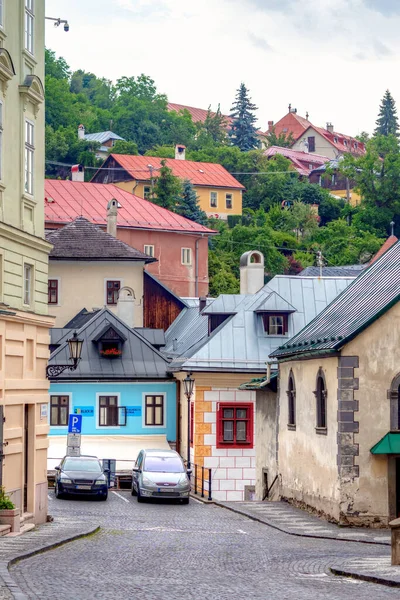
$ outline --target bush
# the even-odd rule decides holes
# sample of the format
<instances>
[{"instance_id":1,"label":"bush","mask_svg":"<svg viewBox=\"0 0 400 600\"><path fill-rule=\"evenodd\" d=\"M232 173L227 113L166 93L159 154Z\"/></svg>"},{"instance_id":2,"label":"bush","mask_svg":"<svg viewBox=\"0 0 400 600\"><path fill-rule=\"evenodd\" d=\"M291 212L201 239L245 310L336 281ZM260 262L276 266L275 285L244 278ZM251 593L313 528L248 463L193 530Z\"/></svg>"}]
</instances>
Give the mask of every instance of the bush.
<instances>
[{"instance_id":1,"label":"bush","mask_svg":"<svg viewBox=\"0 0 400 600\"><path fill-rule=\"evenodd\" d=\"M5 491L4 487L0 487L0 510L10 509L14 509L16 507L15 506L9 497L5 492Z\"/></svg>"}]
</instances>

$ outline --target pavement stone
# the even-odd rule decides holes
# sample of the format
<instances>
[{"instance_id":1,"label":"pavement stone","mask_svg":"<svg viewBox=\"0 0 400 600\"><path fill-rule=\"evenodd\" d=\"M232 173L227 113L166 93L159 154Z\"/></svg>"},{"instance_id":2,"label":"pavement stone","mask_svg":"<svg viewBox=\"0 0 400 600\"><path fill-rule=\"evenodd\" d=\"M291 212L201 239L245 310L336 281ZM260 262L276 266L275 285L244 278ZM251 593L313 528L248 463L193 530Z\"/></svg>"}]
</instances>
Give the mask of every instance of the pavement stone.
<instances>
[{"instance_id":1,"label":"pavement stone","mask_svg":"<svg viewBox=\"0 0 400 600\"><path fill-rule=\"evenodd\" d=\"M400 566L392 566L390 556L376 558L372 557L368 558L359 558L351 560L339 568L332 568L330 569L333 574L362 580L398 588L400 587Z\"/></svg>"},{"instance_id":2,"label":"pavement stone","mask_svg":"<svg viewBox=\"0 0 400 600\"><path fill-rule=\"evenodd\" d=\"M258 521L285 533L295 536L326 539L332 539L344 541L382 545L391 546L391 534L389 529L374 529L341 527L282 501L266 502L224 502L214 501L215 504Z\"/></svg>"},{"instance_id":3,"label":"pavement stone","mask_svg":"<svg viewBox=\"0 0 400 600\"><path fill-rule=\"evenodd\" d=\"M368 598L383 600L398 598L398 590L368 582L333 575L329 568L341 569L356 559L378 563L390 556L389 548L383 545L349 543L339 539L334 543L329 539L292 536L211 503L205 504L191 500L189 506L164 502L139 503L127 493L119 491L117 496L113 491L105 503L80 500L51 500L51 512L56 520L60 517L101 524L100 532L19 562L11 566L11 575L27 598L46 600L102 600L132 598L139 600L196 600L203 597L218 600L232 600L233 595L256 600L268 600L276 597L282 600L349 600L364 600Z\"/></svg>"}]
</instances>

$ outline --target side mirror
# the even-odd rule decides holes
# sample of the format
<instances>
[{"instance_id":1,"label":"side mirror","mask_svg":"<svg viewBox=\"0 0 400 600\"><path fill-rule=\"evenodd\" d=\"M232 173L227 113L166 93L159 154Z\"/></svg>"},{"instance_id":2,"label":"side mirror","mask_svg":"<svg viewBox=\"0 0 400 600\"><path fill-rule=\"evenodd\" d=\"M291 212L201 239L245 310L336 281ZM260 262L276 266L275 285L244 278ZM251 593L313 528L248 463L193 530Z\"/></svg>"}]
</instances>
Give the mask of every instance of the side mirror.
<instances>
[{"instance_id":1,"label":"side mirror","mask_svg":"<svg viewBox=\"0 0 400 600\"><path fill-rule=\"evenodd\" d=\"M106 474L110 473L110 469L106 468L105 468L103 472Z\"/></svg>"},{"instance_id":2,"label":"side mirror","mask_svg":"<svg viewBox=\"0 0 400 600\"><path fill-rule=\"evenodd\" d=\"M60 466L56 466L55 469L56 471L60 471L61 469L61 467Z\"/></svg>"},{"instance_id":3,"label":"side mirror","mask_svg":"<svg viewBox=\"0 0 400 600\"><path fill-rule=\"evenodd\" d=\"M191 469L187 469L186 472L188 475L192 474L192 469L190 468Z\"/></svg>"},{"instance_id":4,"label":"side mirror","mask_svg":"<svg viewBox=\"0 0 400 600\"><path fill-rule=\"evenodd\" d=\"M134 466L132 469L133 472L140 472L140 469L138 467Z\"/></svg>"}]
</instances>

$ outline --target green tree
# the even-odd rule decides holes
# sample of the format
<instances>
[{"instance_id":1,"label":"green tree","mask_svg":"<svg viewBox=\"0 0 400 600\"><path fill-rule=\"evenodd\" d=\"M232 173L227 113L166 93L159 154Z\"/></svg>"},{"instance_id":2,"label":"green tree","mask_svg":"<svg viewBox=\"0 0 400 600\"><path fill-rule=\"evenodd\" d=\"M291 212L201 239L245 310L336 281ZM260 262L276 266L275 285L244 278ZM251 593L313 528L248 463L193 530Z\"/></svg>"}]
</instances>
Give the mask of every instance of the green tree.
<instances>
[{"instance_id":1,"label":"green tree","mask_svg":"<svg viewBox=\"0 0 400 600\"><path fill-rule=\"evenodd\" d=\"M181 194L178 200L176 208L177 213L191 220L203 225L207 225L208 221L206 213L199 207L199 199L193 186L190 181L186 179L183 183Z\"/></svg>"},{"instance_id":2,"label":"green tree","mask_svg":"<svg viewBox=\"0 0 400 600\"><path fill-rule=\"evenodd\" d=\"M376 128L374 133L375 137L381 135L385 136L392 135L399 137L399 128L397 116L397 111L394 99L393 98L387 89L382 100L376 124Z\"/></svg>"},{"instance_id":3,"label":"green tree","mask_svg":"<svg viewBox=\"0 0 400 600\"><path fill-rule=\"evenodd\" d=\"M293 205L290 209L284 211L285 229L295 232L297 239L304 238L311 235L318 227L318 216L311 206L297 201Z\"/></svg>"},{"instance_id":4,"label":"green tree","mask_svg":"<svg viewBox=\"0 0 400 600\"><path fill-rule=\"evenodd\" d=\"M199 132L195 143L198 148L210 146L216 146L225 145L228 140L227 130L228 124L227 118L221 113L220 106L219 104L217 110L214 114L209 106L204 123L198 123Z\"/></svg>"},{"instance_id":5,"label":"green tree","mask_svg":"<svg viewBox=\"0 0 400 600\"><path fill-rule=\"evenodd\" d=\"M266 136L267 144L268 146L291 147L295 141L293 137L292 132L286 133L282 132L278 135L276 134L275 127L272 127L271 131L267 132Z\"/></svg>"},{"instance_id":6,"label":"green tree","mask_svg":"<svg viewBox=\"0 0 400 600\"><path fill-rule=\"evenodd\" d=\"M122 140L117 140L112 148L110 148L109 153L115 154L138 155L138 148L136 143L134 142Z\"/></svg>"},{"instance_id":7,"label":"green tree","mask_svg":"<svg viewBox=\"0 0 400 600\"><path fill-rule=\"evenodd\" d=\"M244 151L252 150L259 146L257 135L257 128L255 127L256 119L254 112L258 108L251 101L248 91L244 83L242 82L237 92L231 111L232 124L229 133L232 144Z\"/></svg>"},{"instance_id":8,"label":"green tree","mask_svg":"<svg viewBox=\"0 0 400 600\"><path fill-rule=\"evenodd\" d=\"M171 210L175 210L179 198L181 194L182 186L180 180L174 176L171 169L166 165L166 161L162 159L161 164L162 165L155 183L152 196L152 201L162 207Z\"/></svg>"},{"instance_id":9,"label":"green tree","mask_svg":"<svg viewBox=\"0 0 400 600\"><path fill-rule=\"evenodd\" d=\"M45 75L58 79L62 79L69 80L71 74L69 66L65 60L65 59L61 57L57 58L55 52L49 49L45 49Z\"/></svg>"},{"instance_id":10,"label":"green tree","mask_svg":"<svg viewBox=\"0 0 400 600\"><path fill-rule=\"evenodd\" d=\"M361 133L355 136L355 139L365 144L370 140L370 136L368 132L364 131L361 132Z\"/></svg>"}]
</instances>

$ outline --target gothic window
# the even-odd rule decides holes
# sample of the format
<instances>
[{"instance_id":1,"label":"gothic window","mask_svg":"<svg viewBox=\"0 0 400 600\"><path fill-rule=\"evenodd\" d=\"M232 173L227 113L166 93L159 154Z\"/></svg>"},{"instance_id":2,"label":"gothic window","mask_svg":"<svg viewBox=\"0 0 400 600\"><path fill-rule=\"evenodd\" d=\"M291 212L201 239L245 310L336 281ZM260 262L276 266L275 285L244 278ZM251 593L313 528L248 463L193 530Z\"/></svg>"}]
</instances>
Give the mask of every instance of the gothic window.
<instances>
[{"instance_id":1,"label":"gothic window","mask_svg":"<svg viewBox=\"0 0 400 600\"><path fill-rule=\"evenodd\" d=\"M319 369L317 377L316 388L315 392L316 400L316 426L317 430L327 430L327 392L325 379L324 374L322 369Z\"/></svg>"},{"instance_id":2,"label":"gothic window","mask_svg":"<svg viewBox=\"0 0 400 600\"><path fill-rule=\"evenodd\" d=\"M296 396L295 383L294 376L292 371L290 371L288 382L288 388L287 392L288 398L288 426L293 429L296 425Z\"/></svg>"}]
</instances>

